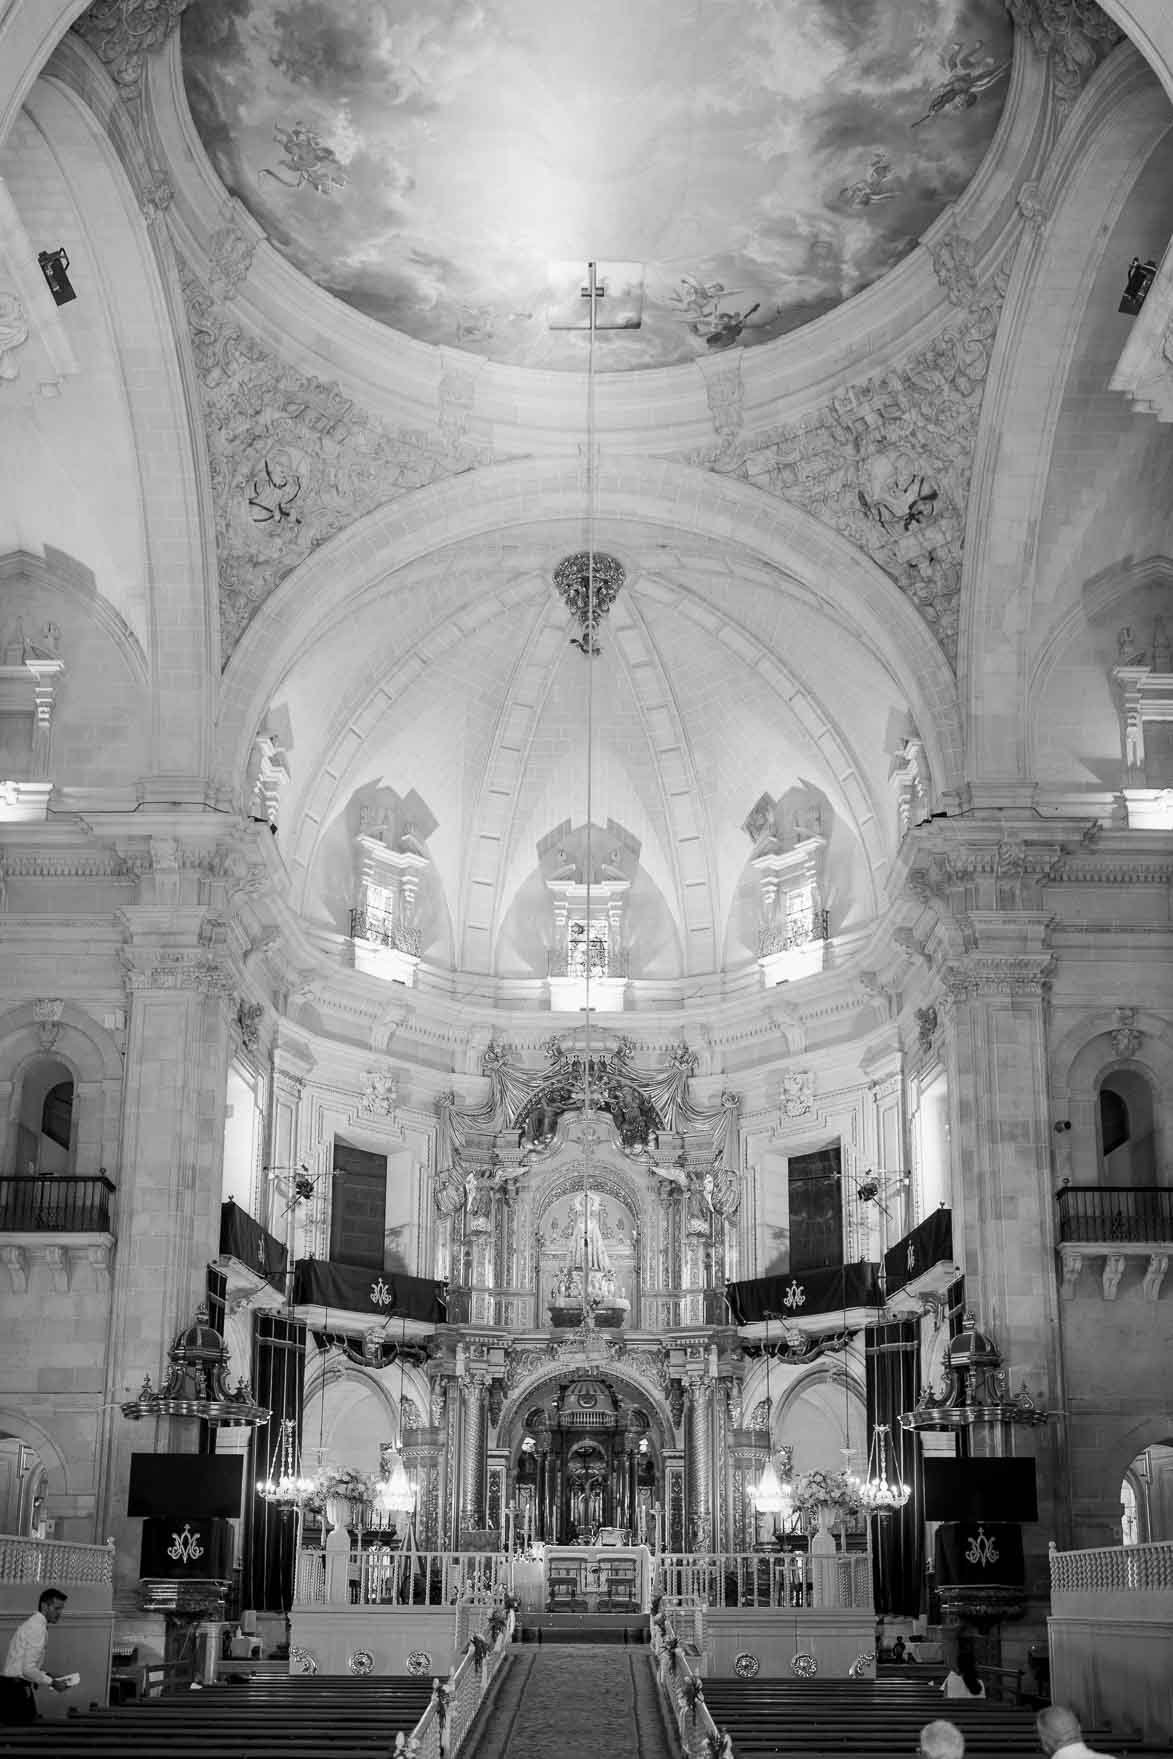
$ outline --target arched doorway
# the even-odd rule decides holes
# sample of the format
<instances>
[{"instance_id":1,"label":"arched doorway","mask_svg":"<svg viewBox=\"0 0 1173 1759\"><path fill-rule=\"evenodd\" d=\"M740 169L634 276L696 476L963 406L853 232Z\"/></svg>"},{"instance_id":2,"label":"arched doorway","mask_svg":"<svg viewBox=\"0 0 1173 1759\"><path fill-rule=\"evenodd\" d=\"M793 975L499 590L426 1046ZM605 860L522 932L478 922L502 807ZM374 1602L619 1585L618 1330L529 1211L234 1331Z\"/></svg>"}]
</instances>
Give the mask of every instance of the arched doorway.
<instances>
[{"instance_id":1,"label":"arched doorway","mask_svg":"<svg viewBox=\"0 0 1173 1759\"><path fill-rule=\"evenodd\" d=\"M1126 1545L1152 1543L1173 1540L1173 1439L1152 1444L1134 1458L1125 1471L1120 1490L1120 1523L1121 1543Z\"/></svg>"},{"instance_id":2,"label":"arched doorway","mask_svg":"<svg viewBox=\"0 0 1173 1759\"><path fill-rule=\"evenodd\" d=\"M47 1539L51 1533L47 1503L48 1477L47 1469L35 1447L17 1435L0 1431L0 1532L26 1538Z\"/></svg>"},{"instance_id":3,"label":"arched doorway","mask_svg":"<svg viewBox=\"0 0 1173 1759\"><path fill-rule=\"evenodd\" d=\"M606 1373L585 1367L535 1385L502 1423L501 1443L508 1455L507 1502L516 1510L516 1530L520 1539L553 1543L586 1543L607 1532L619 1542L651 1542L654 1535L654 1509L662 1500L664 1430L661 1416L648 1392Z\"/></svg>"}]
</instances>

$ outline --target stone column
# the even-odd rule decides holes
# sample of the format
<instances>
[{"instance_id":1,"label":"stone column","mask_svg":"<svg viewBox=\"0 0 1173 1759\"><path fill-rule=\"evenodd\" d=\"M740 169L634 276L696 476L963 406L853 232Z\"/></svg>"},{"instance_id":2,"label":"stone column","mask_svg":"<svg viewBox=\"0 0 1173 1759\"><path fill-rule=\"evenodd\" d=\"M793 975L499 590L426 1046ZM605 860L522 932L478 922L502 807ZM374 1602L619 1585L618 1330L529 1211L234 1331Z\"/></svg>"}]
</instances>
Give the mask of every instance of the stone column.
<instances>
[{"instance_id":1,"label":"stone column","mask_svg":"<svg viewBox=\"0 0 1173 1759\"><path fill-rule=\"evenodd\" d=\"M168 1348L206 1296L206 1265L218 1252L221 1173L232 982L217 932L202 908L131 906L119 913L130 938L122 953L129 1006L116 1215L118 1240L114 1266L96 1531L116 1539L115 1592L129 1592L139 1579L139 1525L124 1514L130 1455L135 1451L196 1450L199 1426L189 1419L151 1425L124 1420L117 1406L139 1388L148 1371L157 1385ZM249 1374L248 1362L233 1362L232 1373Z\"/></svg>"},{"instance_id":2,"label":"stone column","mask_svg":"<svg viewBox=\"0 0 1173 1759\"><path fill-rule=\"evenodd\" d=\"M688 1539L690 1550L707 1551L712 1544L712 1508L711 1485L712 1460L711 1433L712 1384L707 1376L699 1376L690 1382L691 1406L690 1413L688 1511Z\"/></svg>"},{"instance_id":3,"label":"stone column","mask_svg":"<svg viewBox=\"0 0 1173 1759\"><path fill-rule=\"evenodd\" d=\"M461 1529L483 1527L483 1471L484 1455L485 1399L488 1376L480 1371L466 1374L461 1384L462 1416L462 1463L460 1521Z\"/></svg>"}]
</instances>

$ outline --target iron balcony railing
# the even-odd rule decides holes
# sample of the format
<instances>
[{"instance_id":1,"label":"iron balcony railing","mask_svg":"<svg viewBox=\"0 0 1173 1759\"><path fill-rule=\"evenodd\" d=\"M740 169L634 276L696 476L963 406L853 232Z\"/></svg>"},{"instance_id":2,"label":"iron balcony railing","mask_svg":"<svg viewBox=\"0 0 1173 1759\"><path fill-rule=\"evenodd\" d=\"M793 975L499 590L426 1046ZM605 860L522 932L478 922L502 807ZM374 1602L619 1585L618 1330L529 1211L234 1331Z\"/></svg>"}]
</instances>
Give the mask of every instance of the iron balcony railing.
<instances>
[{"instance_id":1,"label":"iron balcony railing","mask_svg":"<svg viewBox=\"0 0 1173 1759\"><path fill-rule=\"evenodd\" d=\"M766 957L800 948L817 941L826 941L829 937L829 912L824 910L814 912L810 918L800 923L792 922L780 923L761 928L758 933L758 957Z\"/></svg>"},{"instance_id":2,"label":"iron balcony railing","mask_svg":"<svg viewBox=\"0 0 1173 1759\"><path fill-rule=\"evenodd\" d=\"M110 1233L111 1201L116 1187L102 1174L96 1177L16 1175L0 1178L0 1232L31 1232Z\"/></svg>"},{"instance_id":3,"label":"iron balcony railing","mask_svg":"<svg viewBox=\"0 0 1173 1759\"><path fill-rule=\"evenodd\" d=\"M609 949L605 957L593 956L589 973L592 981L608 979L627 979L630 974L627 950ZM548 948L547 953L547 977L586 980L586 958L571 958L565 949Z\"/></svg>"},{"instance_id":4,"label":"iron balcony railing","mask_svg":"<svg viewBox=\"0 0 1173 1759\"><path fill-rule=\"evenodd\" d=\"M1167 1243L1173 1240L1173 1188L1152 1188L1089 1186L1066 1186L1058 1192L1059 1242L1108 1243Z\"/></svg>"},{"instance_id":5,"label":"iron balcony railing","mask_svg":"<svg viewBox=\"0 0 1173 1759\"><path fill-rule=\"evenodd\" d=\"M421 953L421 934L415 927L404 925L383 914L353 908L350 913L350 937L393 949L413 957L419 957Z\"/></svg>"}]
</instances>

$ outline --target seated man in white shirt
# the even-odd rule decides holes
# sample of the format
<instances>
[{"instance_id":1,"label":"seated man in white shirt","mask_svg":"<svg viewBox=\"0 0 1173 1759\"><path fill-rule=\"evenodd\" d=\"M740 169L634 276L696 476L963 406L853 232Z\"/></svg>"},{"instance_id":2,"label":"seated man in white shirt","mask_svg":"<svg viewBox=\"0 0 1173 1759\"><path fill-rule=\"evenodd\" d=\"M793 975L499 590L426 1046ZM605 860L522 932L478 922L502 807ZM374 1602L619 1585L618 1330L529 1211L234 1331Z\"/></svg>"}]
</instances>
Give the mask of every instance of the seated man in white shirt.
<instances>
[{"instance_id":1,"label":"seated man in white shirt","mask_svg":"<svg viewBox=\"0 0 1173 1759\"><path fill-rule=\"evenodd\" d=\"M61 1590L47 1589L39 1597L38 1610L17 1627L9 1643L0 1682L0 1725L13 1725L34 1722L37 1717L35 1693L37 1687L44 1686L58 1692L68 1691L70 1683L65 1677L54 1678L43 1667L49 1625L59 1622L67 1597Z\"/></svg>"},{"instance_id":2,"label":"seated man in white shirt","mask_svg":"<svg viewBox=\"0 0 1173 1759\"><path fill-rule=\"evenodd\" d=\"M1088 1747L1083 1741L1081 1724L1072 1710L1062 1705L1052 1705L1040 1711L1036 1718L1036 1727L1043 1752L1050 1759L1108 1759L1108 1757Z\"/></svg>"}]
</instances>

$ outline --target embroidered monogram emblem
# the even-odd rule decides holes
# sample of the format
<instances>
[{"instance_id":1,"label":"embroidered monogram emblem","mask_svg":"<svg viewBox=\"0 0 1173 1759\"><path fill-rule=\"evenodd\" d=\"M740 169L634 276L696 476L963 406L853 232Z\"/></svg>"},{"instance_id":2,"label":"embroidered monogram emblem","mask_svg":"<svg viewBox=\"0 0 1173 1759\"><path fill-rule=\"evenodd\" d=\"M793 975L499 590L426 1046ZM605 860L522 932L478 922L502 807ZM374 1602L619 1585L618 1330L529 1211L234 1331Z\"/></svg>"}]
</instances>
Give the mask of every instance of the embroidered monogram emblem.
<instances>
[{"instance_id":1,"label":"embroidered monogram emblem","mask_svg":"<svg viewBox=\"0 0 1173 1759\"><path fill-rule=\"evenodd\" d=\"M804 1305L806 1300L804 1286L798 1285L797 1280L793 1279L783 1299L783 1305L792 1311Z\"/></svg>"},{"instance_id":2,"label":"embroidered monogram emblem","mask_svg":"<svg viewBox=\"0 0 1173 1759\"><path fill-rule=\"evenodd\" d=\"M173 1542L167 1549L167 1554L171 1559L188 1563L197 1559L205 1554L198 1532L194 1533L186 1522L181 1532L173 1533Z\"/></svg>"},{"instance_id":3,"label":"embroidered monogram emblem","mask_svg":"<svg viewBox=\"0 0 1173 1759\"><path fill-rule=\"evenodd\" d=\"M995 1542L985 1535L983 1527L979 1526L978 1533L970 1541L965 1553L966 1561L984 1568L998 1561L1000 1555Z\"/></svg>"},{"instance_id":4,"label":"embroidered monogram emblem","mask_svg":"<svg viewBox=\"0 0 1173 1759\"><path fill-rule=\"evenodd\" d=\"M388 1307L392 1305L393 1299L393 1292L380 1275L370 1287L370 1299L376 1307Z\"/></svg>"}]
</instances>

